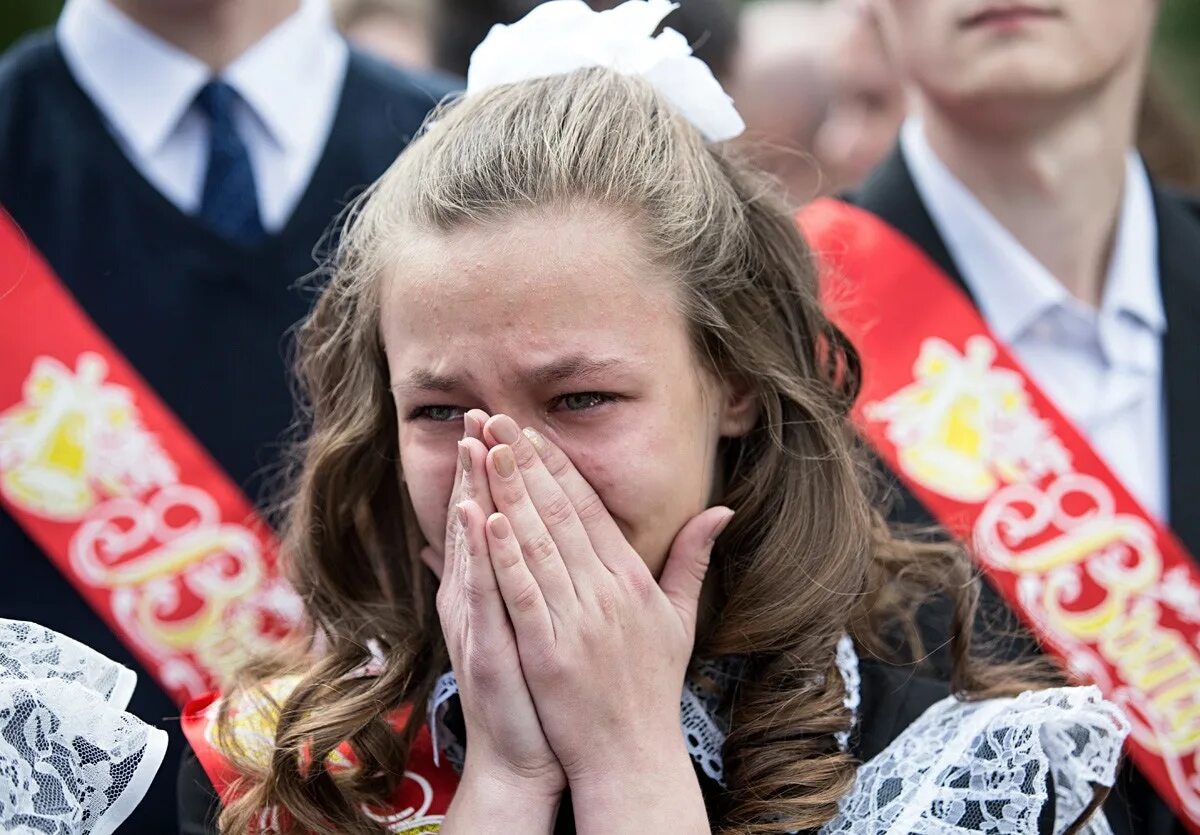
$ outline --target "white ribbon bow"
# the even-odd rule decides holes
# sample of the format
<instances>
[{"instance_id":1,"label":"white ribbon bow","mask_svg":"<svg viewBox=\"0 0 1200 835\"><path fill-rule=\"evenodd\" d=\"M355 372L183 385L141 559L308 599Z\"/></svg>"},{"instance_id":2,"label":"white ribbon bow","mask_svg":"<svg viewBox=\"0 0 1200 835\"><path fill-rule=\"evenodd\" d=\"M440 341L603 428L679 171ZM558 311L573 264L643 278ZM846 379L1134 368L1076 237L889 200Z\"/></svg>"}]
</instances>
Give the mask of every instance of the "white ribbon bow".
<instances>
[{"instance_id":1,"label":"white ribbon bow","mask_svg":"<svg viewBox=\"0 0 1200 835\"><path fill-rule=\"evenodd\" d=\"M596 12L581 0L550 0L536 7L514 25L496 24L472 54L467 77L467 97L499 85L566 74L579 69L601 67L646 79L682 116L690 121L709 141L724 141L739 135L745 127L732 102L706 64L692 55L691 47L680 33L667 27L656 38L653 33L663 19L679 5L668 0L628 0L609 10Z\"/></svg>"}]
</instances>

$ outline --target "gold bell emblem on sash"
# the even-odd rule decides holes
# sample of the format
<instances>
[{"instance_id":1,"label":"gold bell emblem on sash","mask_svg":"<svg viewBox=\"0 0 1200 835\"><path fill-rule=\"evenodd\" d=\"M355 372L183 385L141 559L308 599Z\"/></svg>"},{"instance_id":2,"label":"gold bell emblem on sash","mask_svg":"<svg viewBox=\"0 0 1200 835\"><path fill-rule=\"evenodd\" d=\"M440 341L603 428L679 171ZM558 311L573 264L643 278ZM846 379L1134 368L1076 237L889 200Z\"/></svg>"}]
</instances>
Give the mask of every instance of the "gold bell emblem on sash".
<instances>
[{"instance_id":1,"label":"gold bell emblem on sash","mask_svg":"<svg viewBox=\"0 0 1200 835\"><path fill-rule=\"evenodd\" d=\"M107 363L97 354L81 354L75 371L50 356L37 358L23 388L24 400L0 414L0 487L8 499L21 508L42 517L60 521L77 521L104 498L132 494L151 486L174 482L175 470L152 437L140 425L130 392L122 387L106 383Z\"/></svg>"}]
</instances>

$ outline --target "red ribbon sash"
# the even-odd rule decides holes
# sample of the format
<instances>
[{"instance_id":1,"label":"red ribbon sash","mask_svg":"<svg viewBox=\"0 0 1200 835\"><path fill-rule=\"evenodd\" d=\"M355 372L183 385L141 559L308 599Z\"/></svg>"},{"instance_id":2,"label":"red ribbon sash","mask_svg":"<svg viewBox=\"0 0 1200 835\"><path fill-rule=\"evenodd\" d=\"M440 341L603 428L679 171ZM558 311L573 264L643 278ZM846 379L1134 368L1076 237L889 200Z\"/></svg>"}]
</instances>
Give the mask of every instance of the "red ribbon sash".
<instances>
[{"instance_id":1,"label":"red ribbon sash","mask_svg":"<svg viewBox=\"0 0 1200 835\"><path fill-rule=\"evenodd\" d=\"M413 742L403 777L384 806L363 810L394 833L425 833L438 831L459 782L459 776L445 758L435 759L433 738L426 726L417 735ZM244 754L263 768L268 767L273 752L278 710L298 681L298 677L286 677L266 683L265 694L248 695L230 707L230 730ZM238 793L237 773L222 751L216 725L220 702L214 693L193 701L185 707L182 718L183 731L224 805L230 802ZM283 830L283 809L269 808L261 811L253 831L257 835ZM325 767L333 774L354 767L354 756L344 744L326 759ZM390 719L395 728L402 728L409 713L403 709Z\"/></svg>"},{"instance_id":2,"label":"red ribbon sash","mask_svg":"<svg viewBox=\"0 0 1200 835\"><path fill-rule=\"evenodd\" d=\"M914 244L873 214L834 200L820 200L800 212L799 223L822 264L824 290L832 314L860 350L864 361L863 391L855 409L857 422L878 455L942 524L973 544L974 557L1014 609L1074 674L1097 683L1132 719L1131 753L1138 766L1193 831L1200 832L1200 571L1171 530L1143 510L1074 426L1049 401L990 330L968 297Z\"/></svg>"},{"instance_id":3,"label":"red ribbon sash","mask_svg":"<svg viewBox=\"0 0 1200 835\"><path fill-rule=\"evenodd\" d=\"M210 689L251 653L270 649L301 616L300 602L275 572L276 540L238 488L84 312L6 213L0 212L0 454L0 502L179 704Z\"/></svg>"}]
</instances>

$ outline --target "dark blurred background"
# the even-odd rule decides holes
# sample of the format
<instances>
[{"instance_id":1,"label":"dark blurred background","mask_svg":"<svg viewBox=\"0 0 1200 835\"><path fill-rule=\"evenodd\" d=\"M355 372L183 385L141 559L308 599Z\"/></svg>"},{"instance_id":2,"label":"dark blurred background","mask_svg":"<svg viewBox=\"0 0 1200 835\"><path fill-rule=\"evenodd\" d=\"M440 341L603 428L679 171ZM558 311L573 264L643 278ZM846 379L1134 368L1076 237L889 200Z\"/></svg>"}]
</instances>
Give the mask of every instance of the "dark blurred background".
<instances>
[{"instance_id":1,"label":"dark blurred background","mask_svg":"<svg viewBox=\"0 0 1200 835\"><path fill-rule=\"evenodd\" d=\"M1200 3L1195 0L1165 0L1158 41L1158 65L1167 81L1171 95L1179 97L1194 117L1200 118ZM0 7L0 51L26 31L47 25L55 19L62 6L62 0L5 0Z\"/></svg>"},{"instance_id":2,"label":"dark blurred background","mask_svg":"<svg viewBox=\"0 0 1200 835\"><path fill-rule=\"evenodd\" d=\"M731 94L748 127L740 141L779 182L790 202L799 205L823 193L834 193L857 184L888 153L904 115L905 100L872 16L853 11L863 5L856 0L687 0L664 22L684 34ZM341 30L355 45L401 66L438 69L462 77L472 50L494 23L515 21L541 0L330 0ZM1137 144L1151 172L1160 183L1200 193L1200 1L1164 0L1153 68L1144 98ZM0 51L30 30L52 24L65 0L0 0ZM618 0L588 0L595 9L609 8Z\"/></svg>"}]
</instances>

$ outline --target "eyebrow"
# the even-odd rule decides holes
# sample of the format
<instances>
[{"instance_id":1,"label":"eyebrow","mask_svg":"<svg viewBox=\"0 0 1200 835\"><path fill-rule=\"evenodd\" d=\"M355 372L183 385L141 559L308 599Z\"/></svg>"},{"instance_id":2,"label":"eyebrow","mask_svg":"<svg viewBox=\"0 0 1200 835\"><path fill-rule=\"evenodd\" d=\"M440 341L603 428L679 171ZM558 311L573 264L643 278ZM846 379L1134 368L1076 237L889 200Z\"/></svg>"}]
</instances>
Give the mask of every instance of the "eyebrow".
<instances>
[{"instance_id":1,"label":"eyebrow","mask_svg":"<svg viewBox=\"0 0 1200 835\"><path fill-rule=\"evenodd\" d=\"M518 375L530 382L541 385L551 385L569 379L588 376L630 365L627 361L616 358L596 358L581 354L572 354L520 371ZM464 379L451 375L441 374L424 369L413 370L405 379L393 383L392 388L409 392L451 392L465 387Z\"/></svg>"}]
</instances>

